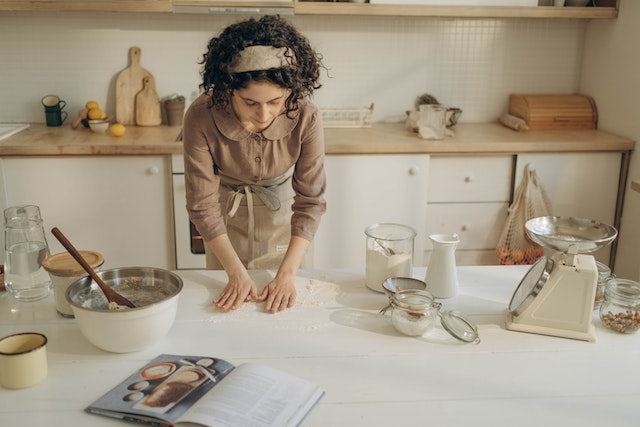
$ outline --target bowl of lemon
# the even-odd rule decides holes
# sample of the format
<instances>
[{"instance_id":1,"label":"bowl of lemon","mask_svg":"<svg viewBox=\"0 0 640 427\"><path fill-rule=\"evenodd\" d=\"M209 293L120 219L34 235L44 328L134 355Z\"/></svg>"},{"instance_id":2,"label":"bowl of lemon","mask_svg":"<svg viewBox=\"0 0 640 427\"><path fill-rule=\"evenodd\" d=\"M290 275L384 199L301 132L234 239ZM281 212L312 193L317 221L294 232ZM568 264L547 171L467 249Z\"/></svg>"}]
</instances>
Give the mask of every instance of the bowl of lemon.
<instances>
[{"instance_id":1,"label":"bowl of lemon","mask_svg":"<svg viewBox=\"0 0 640 427\"><path fill-rule=\"evenodd\" d=\"M104 133L109 127L109 122L103 119L99 120L90 120L92 119L88 120L88 121L90 129L95 133Z\"/></svg>"}]
</instances>

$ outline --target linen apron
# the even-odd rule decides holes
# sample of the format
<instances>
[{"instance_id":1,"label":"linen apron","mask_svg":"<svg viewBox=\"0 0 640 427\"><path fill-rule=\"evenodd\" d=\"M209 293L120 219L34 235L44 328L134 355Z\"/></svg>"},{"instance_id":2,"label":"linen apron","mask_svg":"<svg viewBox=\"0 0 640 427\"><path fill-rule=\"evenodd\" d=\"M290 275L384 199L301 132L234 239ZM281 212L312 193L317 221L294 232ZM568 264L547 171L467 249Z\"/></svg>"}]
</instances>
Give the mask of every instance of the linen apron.
<instances>
[{"instance_id":1,"label":"linen apron","mask_svg":"<svg viewBox=\"0 0 640 427\"><path fill-rule=\"evenodd\" d=\"M295 193L291 184L294 166L280 176L271 179L258 181L254 184L247 184L218 172L220 180L220 200L221 206L227 206L223 214L229 238L237 254L245 267L249 269L271 269L278 268L287 250L291 234L291 228L290 223L292 215L291 207ZM207 269L221 270L223 266L212 252L208 251L205 244Z\"/></svg>"}]
</instances>

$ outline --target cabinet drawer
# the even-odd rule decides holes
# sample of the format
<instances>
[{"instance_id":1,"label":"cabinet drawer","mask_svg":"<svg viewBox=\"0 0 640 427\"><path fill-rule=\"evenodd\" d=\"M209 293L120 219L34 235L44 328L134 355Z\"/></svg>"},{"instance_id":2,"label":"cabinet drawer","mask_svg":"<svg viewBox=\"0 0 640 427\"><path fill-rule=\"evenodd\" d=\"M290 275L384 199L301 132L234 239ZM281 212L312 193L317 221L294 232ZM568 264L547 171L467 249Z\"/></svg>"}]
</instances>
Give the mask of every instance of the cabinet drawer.
<instances>
[{"instance_id":1,"label":"cabinet drawer","mask_svg":"<svg viewBox=\"0 0 640 427\"><path fill-rule=\"evenodd\" d=\"M446 234L457 233L460 237L460 242L457 248L462 250L495 249L501 232L507 217L508 203L465 203L427 204L427 234ZM432 247L430 238L425 240L425 249L429 251Z\"/></svg>"},{"instance_id":2,"label":"cabinet drawer","mask_svg":"<svg viewBox=\"0 0 640 427\"><path fill-rule=\"evenodd\" d=\"M509 201L511 192L512 163L512 156L462 156L446 157L431 157L429 179L428 202L500 202Z\"/></svg>"}]
</instances>

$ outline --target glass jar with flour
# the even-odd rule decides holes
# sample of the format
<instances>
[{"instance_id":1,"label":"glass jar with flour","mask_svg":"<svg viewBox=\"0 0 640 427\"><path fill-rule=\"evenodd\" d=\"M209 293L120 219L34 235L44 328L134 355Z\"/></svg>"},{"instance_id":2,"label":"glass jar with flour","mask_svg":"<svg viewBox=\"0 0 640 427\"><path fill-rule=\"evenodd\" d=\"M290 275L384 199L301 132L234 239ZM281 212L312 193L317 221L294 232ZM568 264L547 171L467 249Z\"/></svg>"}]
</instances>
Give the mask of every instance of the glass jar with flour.
<instances>
[{"instance_id":1,"label":"glass jar with flour","mask_svg":"<svg viewBox=\"0 0 640 427\"><path fill-rule=\"evenodd\" d=\"M365 283L368 288L376 292L384 292L382 285L385 280L390 277L412 277L414 242L416 234L414 229L406 225L391 223L379 223L368 226L365 230L366 240L366 276Z\"/></svg>"}]
</instances>

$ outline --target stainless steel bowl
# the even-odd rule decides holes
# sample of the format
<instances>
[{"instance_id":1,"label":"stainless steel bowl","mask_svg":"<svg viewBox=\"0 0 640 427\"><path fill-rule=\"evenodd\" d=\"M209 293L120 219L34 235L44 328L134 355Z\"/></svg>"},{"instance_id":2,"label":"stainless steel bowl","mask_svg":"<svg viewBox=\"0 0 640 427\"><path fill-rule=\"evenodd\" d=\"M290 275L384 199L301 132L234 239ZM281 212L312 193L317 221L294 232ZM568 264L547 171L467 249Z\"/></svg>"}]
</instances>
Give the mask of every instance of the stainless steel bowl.
<instances>
[{"instance_id":1,"label":"stainless steel bowl","mask_svg":"<svg viewBox=\"0 0 640 427\"><path fill-rule=\"evenodd\" d=\"M386 294L391 298L399 289L404 290L413 289L422 290L426 290L426 283L423 281L417 279L405 277L394 277L386 279L383 283L383 288Z\"/></svg>"},{"instance_id":2,"label":"stainless steel bowl","mask_svg":"<svg viewBox=\"0 0 640 427\"><path fill-rule=\"evenodd\" d=\"M167 334L174 322L179 295L183 287L181 278L170 271L151 267L126 267L106 270L96 273L104 282L134 303L137 308L118 310L110 310L107 301L99 287L88 275L72 283L67 290L66 299L71 306L81 332L86 339L97 347L107 351L122 353L138 351L148 347Z\"/></svg>"},{"instance_id":3,"label":"stainless steel bowl","mask_svg":"<svg viewBox=\"0 0 640 427\"><path fill-rule=\"evenodd\" d=\"M531 219L526 222L525 228L529 237L535 242L545 247L565 252L576 250L576 253L586 253L593 252L609 244L616 238L618 233L615 228L607 224L593 220L583 218L551 216L545 216Z\"/></svg>"}]
</instances>

